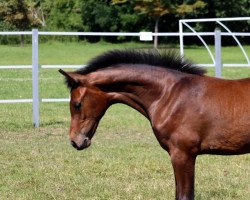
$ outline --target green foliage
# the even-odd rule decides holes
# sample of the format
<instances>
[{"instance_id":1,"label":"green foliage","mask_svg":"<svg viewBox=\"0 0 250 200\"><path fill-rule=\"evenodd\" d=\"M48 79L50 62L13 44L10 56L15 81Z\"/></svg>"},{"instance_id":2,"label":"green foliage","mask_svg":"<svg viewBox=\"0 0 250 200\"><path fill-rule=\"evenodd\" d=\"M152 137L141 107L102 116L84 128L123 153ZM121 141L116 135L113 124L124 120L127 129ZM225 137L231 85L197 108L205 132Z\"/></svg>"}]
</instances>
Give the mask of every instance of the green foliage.
<instances>
[{"instance_id":1,"label":"green foliage","mask_svg":"<svg viewBox=\"0 0 250 200\"><path fill-rule=\"evenodd\" d=\"M166 0L77 0L0 0L0 31L29 30L33 27L37 27L46 31L66 31L121 32L158 31L158 25L160 32L173 32L178 31L178 20L182 18L202 18L250 16L250 0L233 0L229 1L213 0L173 0L175 1ZM225 25L227 25L235 31L250 31L249 23L231 22ZM213 31L216 25L207 23L201 24L194 24L198 31ZM133 40L133 38L115 37L104 37L105 40L114 42L128 40ZM2 43L16 42L16 38L1 36L0 41ZM98 41L100 37L85 37L90 41ZM71 37L57 37L52 39L69 40ZM168 38L163 41L176 40L176 39ZM190 38L190 44L195 42ZM50 35L49 39L53 38Z\"/></svg>"},{"instance_id":2,"label":"green foliage","mask_svg":"<svg viewBox=\"0 0 250 200\"><path fill-rule=\"evenodd\" d=\"M44 0L41 4L41 6L44 10L46 17L46 25L45 29L47 30L56 31L78 31L82 29L83 25L81 18L81 7L82 1L80 0L54 0L52 1L48 0Z\"/></svg>"},{"instance_id":3,"label":"green foliage","mask_svg":"<svg viewBox=\"0 0 250 200\"><path fill-rule=\"evenodd\" d=\"M241 17L249 16L250 12L249 8L250 6L250 1L248 0L232 0L228 1L212 0L205 0L203 1L207 4L206 9L206 16L211 17L238 17L243 16Z\"/></svg>"},{"instance_id":4,"label":"green foliage","mask_svg":"<svg viewBox=\"0 0 250 200\"><path fill-rule=\"evenodd\" d=\"M112 0L112 1L114 5L119 4L129 3L133 6L134 10L139 12L139 13L149 17L150 18L154 20L154 32L158 34L159 26L159 21L163 16L172 14L177 15L179 15L183 17L187 14L194 12L198 9L202 8L206 5L205 4L202 0L195 1L181 2L183 3L178 2L174 2L163 0L134 0L130 1L126 0ZM154 38L154 47L157 48L158 44L158 38L156 35Z\"/></svg>"},{"instance_id":5,"label":"green foliage","mask_svg":"<svg viewBox=\"0 0 250 200\"><path fill-rule=\"evenodd\" d=\"M185 15L194 12L199 9L201 9L205 7L206 3L200 0L189 0L181 1L175 0L177 1L161 0L130 0L132 1L126 0L111 0L114 5L118 4L120 5L126 3L130 3L134 8L134 10L139 12L139 13L147 15L155 19L159 18L167 14L174 14L179 15L185 17Z\"/></svg>"},{"instance_id":6,"label":"green foliage","mask_svg":"<svg viewBox=\"0 0 250 200\"><path fill-rule=\"evenodd\" d=\"M21 31L30 29L30 27L39 25L39 23L33 15L32 10L31 4L29 4L30 2L26 0L27 1L19 0L6 0L0 2L0 19L1 19L6 23L10 24L16 28L16 29Z\"/></svg>"},{"instance_id":7,"label":"green foliage","mask_svg":"<svg viewBox=\"0 0 250 200\"><path fill-rule=\"evenodd\" d=\"M142 29L146 29L150 26L146 22L148 18L143 18L134 13L133 7L129 4L119 5L113 5L111 0L87 0L82 5L82 18L84 26L84 31L107 32L134 32L141 31ZM106 40L111 41L116 41L116 36L111 38L106 38ZM95 41L99 38L91 38ZM121 40L124 38L117 38Z\"/></svg>"},{"instance_id":8,"label":"green foliage","mask_svg":"<svg viewBox=\"0 0 250 200\"><path fill-rule=\"evenodd\" d=\"M0 44L15 44L19 42L19 39L16 37L12 37L4 35L2 36L0 36ZM10 23L8 22L6 22L2 20L2 22L0 19L0 31L16 31L16 27Z\"/></svg>"},{"instance_id":9,"label":"green foliage","mask_svg":"<svg viewBox=\"0 0 250 200\"><path fill-rule=\"evenodd\" d=\"M204 11L204 17L209 18L231 17L243 17L250 16L250 0L232 0L228 1L212 0L213 1L207 0L203 0L205 1L207 5L205 10ZM234 31L245 32L249 32L250 30L250 21L246 22L241 22L237 21L237 22L224 23L230 27L232 27ZM210 29L212 27L209 25L207 26L203 26L204 30Z\"/></svg>"},{"instance_id":10,"label":"green foliage","mask_svg":"<svg viewBox=\"0 0 250 200\"><path fill-rule=\"evenodd\" d=\"M0 21L0 30L3 31L15 31L16 29L16 27L12 24L8 22L2 21Z\"/></svg>"},{"instance_id":11,"label":"green foliage","mask_svg":"<svg viewBox=\"0 0 250 200\"><path fill-rule=\"evenodd\" d=\"M185 17L185 15L190 14L196 12L198 11L196 10L201 10L202 12L202 10L206 5L207 4L203 2L205 1L198 0L194 2L193 1L191 5L190 3L189 5L190 1L183 1L183 3L178 5L176 8L176 14L180 16Z\"/></svg>"},{"instance_id":12,"label":"green foliage","mask_svg":"<svg viewBox=\"0 0 250 200\"><path fill-rule=\"evenodd\" d=\"M40 27L38 26L42 23L38 19L37 14L36 16L35 6L34 2L30 0L7 0L3 1L0 1L0 31L2 30L6 30L10 31L15 30L20 31L24 31L28 30L33 27ZM6 43L16 43L17 41L17 37L13 37L3 36L0 39L1 43L5 44ZM24 43L24 37L25 36L21 35L21 44L23 47Z\"/></svg>"},{"instance_id":13,"label":"green foliage","mask_svg":"<svg viewBox=\"0 0 250 200\"><path fill-rule=\"evenodd\" d=\"M139 11L140 13L148 15L153 18L157 19L167 14L169 14L173 12L174 5L169 2L170 1L154 0L134 0L134 9L135 11Z\"/></svg>"}]
</instances>

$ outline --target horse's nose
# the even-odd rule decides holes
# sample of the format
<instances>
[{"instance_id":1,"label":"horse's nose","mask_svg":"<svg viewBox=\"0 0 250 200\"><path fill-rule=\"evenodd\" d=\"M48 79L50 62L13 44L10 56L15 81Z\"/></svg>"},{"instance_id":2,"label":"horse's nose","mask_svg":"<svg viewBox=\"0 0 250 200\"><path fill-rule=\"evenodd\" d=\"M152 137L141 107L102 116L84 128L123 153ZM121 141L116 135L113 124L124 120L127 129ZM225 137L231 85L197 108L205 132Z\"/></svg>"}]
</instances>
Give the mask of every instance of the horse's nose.
<instances>
[{"instance_id":1,"label":"horse's nose","mask_svg":"<svg viewBox=\"0 0 250 200\"><path fill-rule=\"evenodd\" d=\"M86 137L87 138L85 138L79 143L77 143L73 140L71 140L71 145L78 150L82 150L90 146L91 142L91 140L90 139Z\"/></svg>"}]
</instances>

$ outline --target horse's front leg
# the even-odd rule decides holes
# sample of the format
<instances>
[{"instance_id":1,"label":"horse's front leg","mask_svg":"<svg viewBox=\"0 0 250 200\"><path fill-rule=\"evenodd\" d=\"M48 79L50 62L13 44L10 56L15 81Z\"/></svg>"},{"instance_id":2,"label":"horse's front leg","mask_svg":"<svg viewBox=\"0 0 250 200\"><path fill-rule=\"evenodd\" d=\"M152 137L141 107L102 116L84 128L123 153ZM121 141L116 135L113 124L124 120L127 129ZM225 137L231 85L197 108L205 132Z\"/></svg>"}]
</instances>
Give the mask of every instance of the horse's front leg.
<instances>
[{"instance_id":1,"label":"horse's front leg","mask_svg":"<svg viewBox=\"0 0 250 200\"><path fill-rule=\"evenodd\" d=\"M190 155L187 153L176 149L171 152L170 151L171 160L174 170L176 186L176 200L193 200L194 198L194 180L195 164L196 156Z\"/></svg>"}]
</instances>

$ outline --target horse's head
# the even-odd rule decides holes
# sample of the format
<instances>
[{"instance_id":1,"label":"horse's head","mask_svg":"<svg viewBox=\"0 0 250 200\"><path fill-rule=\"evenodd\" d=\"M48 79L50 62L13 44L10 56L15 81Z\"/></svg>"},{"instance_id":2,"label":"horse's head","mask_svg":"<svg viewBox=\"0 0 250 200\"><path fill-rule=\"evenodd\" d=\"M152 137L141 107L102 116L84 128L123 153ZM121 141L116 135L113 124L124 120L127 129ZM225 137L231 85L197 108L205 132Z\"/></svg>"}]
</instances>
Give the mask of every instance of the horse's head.
<instances>
[{"instance_id":1,"label":"horse's head","mask_svg":"<svg viewBox=\"0 0 250 200\"><path fill-rule=\"evenodd\" d=\"M66 78L67 83L71 87L70 110L71 116L70 135L70 139L72 146L79 150L85 149L91 145L91 140L97 128L99 122L102 116L103 116L109 105L108 95L97 88L89 84L85 76L84 75L80 75L76 73L67 73L62 70L58 71L63 74Z\"/></svg>"}]
</instances>

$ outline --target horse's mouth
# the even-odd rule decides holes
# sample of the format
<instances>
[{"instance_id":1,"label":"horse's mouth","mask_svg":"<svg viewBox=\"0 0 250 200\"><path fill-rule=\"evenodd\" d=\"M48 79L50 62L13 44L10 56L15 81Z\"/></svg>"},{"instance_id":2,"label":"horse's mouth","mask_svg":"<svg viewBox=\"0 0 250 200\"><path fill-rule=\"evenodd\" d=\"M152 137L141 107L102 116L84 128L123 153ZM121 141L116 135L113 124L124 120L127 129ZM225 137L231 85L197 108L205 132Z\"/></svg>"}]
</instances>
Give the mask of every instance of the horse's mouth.
<instances>
[{"instance_id":1,"label":"horse's mouth","mask_svg":"<svg viewBox=\"0 0 250 200\"><path fill-rule=\"evenodd\" d=\"M90 128L91 129L86 131L86 129L80 134L76 137L71 140L71 145L78 150L82 150L88 148L91 144L91 140L96 130L98 123L96 123Z\"/></svg>"}]
</instances>

